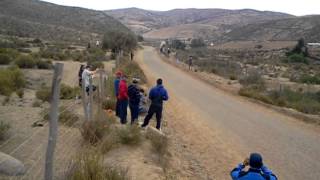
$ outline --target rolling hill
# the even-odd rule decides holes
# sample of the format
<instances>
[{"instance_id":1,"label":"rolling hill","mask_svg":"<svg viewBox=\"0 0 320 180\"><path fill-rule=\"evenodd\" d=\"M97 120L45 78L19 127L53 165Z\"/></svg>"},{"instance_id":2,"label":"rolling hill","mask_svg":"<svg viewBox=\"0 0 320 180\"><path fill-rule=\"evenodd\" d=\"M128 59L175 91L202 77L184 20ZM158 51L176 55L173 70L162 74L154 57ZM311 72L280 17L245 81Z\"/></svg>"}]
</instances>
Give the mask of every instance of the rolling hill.
<instances>
[{"instance_id":1,"label":"rolling hill","mask_svg":"<svg viewBox=\"0 0 320 180\"><path fill-rule=\"evenodd\" d=\"M223 41L238 40L242 41L243 40L263 41L267 40L280 41L292 40L296 40L300 38L304 38L308 42L320 42L320 15L315 15L313 16L308 16L286 19L278 20L274 20L262 23L250 24L246 26L240 27L231 31L231 32L227 33L221 38Z\"/></svg>"},{"instance_id":2,"label":"rolling hill","mask_svg":"<svg viewBox=\"0 0 320 180\"><path fill-rule=\"evenodd\" d=\"M85 42L92 38L96 38L102 35L107 30L112 28L118 30L129 31L129 29L113 18L100 11L96 11L82 8L62 6L36 0L0 0L0 33L5 34L22 36L27 37L36 37L51 40L74 41L79 41Z\"/></svg>"},{"instance_id":3,"label":"rolling hill","mask_svg":"<svg viewBox=\"0 0 320 180\"><path fill-rule=\"evenodd\" d=\"M232 30L232 29L259 22L266 22L270 20L274 20L294 18L294 16L284 13L265 11L258 11L249 9L237 10L213 9L178 9L167 11L150 11L134 8L127 9L124 9L105 11L108 15L115 17L128 27L137 33L143 34L148 38L162 39L178 37L181 38L191 38L197 36L208 38L209 37L217 37Z\"/></svg>"}]
</instances>

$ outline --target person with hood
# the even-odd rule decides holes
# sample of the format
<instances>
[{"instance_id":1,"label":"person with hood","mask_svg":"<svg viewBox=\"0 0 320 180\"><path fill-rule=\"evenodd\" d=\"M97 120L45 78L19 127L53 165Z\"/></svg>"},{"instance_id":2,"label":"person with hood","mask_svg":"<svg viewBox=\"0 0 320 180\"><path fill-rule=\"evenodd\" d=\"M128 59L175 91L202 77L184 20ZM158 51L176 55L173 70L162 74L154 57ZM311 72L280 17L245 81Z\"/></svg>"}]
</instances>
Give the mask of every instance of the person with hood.
<instances>
[{"instance_id":1,"label":"person with hood","mask_svg":"<svg viewBox=\"0 0 320 180\"><path fill-rule=\"evenodd\" d=\"M263 163L262 157L260 154L256 153L252 153L250 156L250 158L246 158L243 163L240 163L237 167L232 170L230 174L233 180L277 180L277 178L272 172L272 171L267 168ZM249 170L247 171L243 171L244 168L249 165Z\"/></svg>"},{"instance_id":2,"label":"person with hood","mask_svg":"<svg viewBox=\"0 0 320 180\"><path fill-rule=\"evenodd\" d=\"M120 72L119 70L117 73L116 71L116 77L114 81L114 89L116 100L116 116L119 117L120 117L120 106L118 97L119 93L119 86L122 74L121 70Z\"/></svg>"},{"instance_id":3,"label":"person with hood","mask_svg":"<svg viewBox=\"0 0 320 180\"><path fill-rule=\"evenodd\" d=\"M144 120L144 122L141 127L143 128L147 126L148 125L150 120L154 114L155 113L156 115L157 123L156 127L159 131L161 127L161 122L163 106L163 101L167 101L169 99L167 91L163 86L163 82L162 79L158 79L157 81L157 85L150 90L149 95L149 99L151 100L151 104L149 108L148 113Z\"/></svg>"},{"instance_id":4,"label":"person with hood","mask_svg":"<svg viewBox=\"0 0 320 180\"><path fill-rule=\"evenodd\" d=\"M126 79L128 78L124 75L123 75L120 81L119 86L118 98L117 98L119 102L119 114L121 122L121 124L126 124L127 122L127 116L128 98L128 89Z\"/></svg>"},{"instance_id":5,"label":"person with hood","mask_svg":"<svg viewBox=\"0 0 320 180\"><path fill-rule=\"evenodd\" d=\"M133 78L132 83L133 84L129 85L128 90L129 102L129 106L131 114L131 124L135 124L133 123L138 119L139 113L140 96L140 92L137 84L139 80L135 78Z\"/></svg>"}]
</instances>

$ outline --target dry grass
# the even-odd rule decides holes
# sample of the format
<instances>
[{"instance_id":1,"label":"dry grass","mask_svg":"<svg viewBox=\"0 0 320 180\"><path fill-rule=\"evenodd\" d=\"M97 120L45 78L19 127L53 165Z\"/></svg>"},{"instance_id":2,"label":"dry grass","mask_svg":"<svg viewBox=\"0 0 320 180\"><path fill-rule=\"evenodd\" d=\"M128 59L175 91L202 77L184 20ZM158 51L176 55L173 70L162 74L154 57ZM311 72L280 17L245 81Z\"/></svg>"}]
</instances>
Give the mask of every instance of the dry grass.
<instances>
[{"instance_id":1,"label":"dry grass","mask_svg":"<svg viewBox=\"0 0 320 180\"><path fill-rule=\"evenodd\" d=\"M135 125L131 125L133 126L127 126L123 128L119 129L118 134L121 143L127 145L135 146L136 145L140 145L142 141L142 135L139 127Z\"/></svg>"},{"instance_id":2,"label":"dry grass","mask_svg":"<svg viewBox=\"0 0 320 180\"><path fill-rule=\"evenodd\" d=\"M128 174L128 170L117 167L105 166L103 163L103 155L96 150L86 150L78 155L77 159L72 163L69 169L66 174L66 179L71 180L125 180L129 179Z\"/></svg>"}]
</instances>

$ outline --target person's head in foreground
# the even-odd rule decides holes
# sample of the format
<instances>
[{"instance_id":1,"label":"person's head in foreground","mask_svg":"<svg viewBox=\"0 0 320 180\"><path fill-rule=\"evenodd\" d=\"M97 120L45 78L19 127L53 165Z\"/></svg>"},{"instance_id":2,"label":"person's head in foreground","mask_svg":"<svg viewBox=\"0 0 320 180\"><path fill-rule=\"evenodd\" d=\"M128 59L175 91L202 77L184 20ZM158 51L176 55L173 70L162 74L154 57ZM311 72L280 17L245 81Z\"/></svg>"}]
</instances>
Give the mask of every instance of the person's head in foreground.
<instances>
[{"instance_id":1,"label":"person's head in foreground","mask_svg":"<svg viewBox=\"0 0 320 180\"><path fill-rule=\"evenodd\" d=\"M162 85L163 83L162 79L161 78L157 79L157 83L156 81L157 85Z\"/></svg>"}]
</instances>

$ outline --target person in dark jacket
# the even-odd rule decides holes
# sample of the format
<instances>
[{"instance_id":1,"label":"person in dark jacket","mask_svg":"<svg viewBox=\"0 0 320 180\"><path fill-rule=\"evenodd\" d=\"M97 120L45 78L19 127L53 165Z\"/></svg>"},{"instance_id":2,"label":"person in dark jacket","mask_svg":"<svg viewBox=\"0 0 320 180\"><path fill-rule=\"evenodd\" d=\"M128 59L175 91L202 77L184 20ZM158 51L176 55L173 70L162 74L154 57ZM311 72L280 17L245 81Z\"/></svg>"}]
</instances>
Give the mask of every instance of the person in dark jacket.
<instances>
[{"instance_id":1,"label":"person in dark jacket","mask_svg":"<svg viewBox=\"0 0 320 180\"><path fill-rule=\"evenodd\" d=\"M272 171L267 168L263 163L262 157L260 154L256 153L252 153L250 156L250 158L246 158L243 163L240 163L237 167L232 170L230 174L233 180L277 180L277 178L272 172ZM244 168L249 165L250 166L248 171L243 171Z\"/></svg>"},{"instance_id":2,"label":"person in dark jacket","mask_svg":"<svg viewBox=\"0 0 320 180\"><path fill-rule=\"evenodd\" d=\"M140 96L140 91L138 87L138 82L139 80L134 78L131 85L128 87L129 105L130 110L131 114L131 124L135 124L133 123L138 119L139 113Z\"/></svg>"},{"instance_id":3,"label":"person in dark jacket","mask_svg":"<svg viewBox=\"0 0 320 180\"><path fill-rule=\"evenodd\" d=\"M149 95L149 99L151 100L151 104L149 108L148 113L144 120L144 122L142 125L142 127L146 127L149 123L150 119L151 119L154 113L156 113L157 124L156 127L159 131L161 127L161 122L163 106L163 101L167 101L169 99L168 94L166 90L163 86L162 83L162 79L158 79L157 81L157 85L150 90Z\"/></svg>"},{"instance_id":4,"label":"person in dark jacket","mask_svg":"<svg viewBox=\"0 0 320 180\"><path fill-rule=\"evenodd\" d=\"M127 122L127 116L128 98L128 89L126 79L128 78L124 75L123 75L119 84L118 100L119 102L119 114L121 122L121 124L126 124Z\"/></svg>"},{"instance_id":5,"label":"person in dark jacket","mask_svg":"<svg viewBox=\"0 0 320 180\"><path fill-rule=\"evenodd\" d=\"M79 83L79 87L82 87L82 74L85 68L85 65L81 64L78 74Z\"/></svg>"},{"instance_id":6,"label":"person in dark jacket","mask_svg":"<svg viewBox=\"0 0 320 180\"><path fill-rule=\"evenodd\" d=\"M116 73L116 77L114 81L114 86L115 96L117 100L116 103L116 116L120 117L120 106L118 98L119 92L119 86L122 74L123 73L119 71L117 72Z\"/></svg>"}]
</instances>

